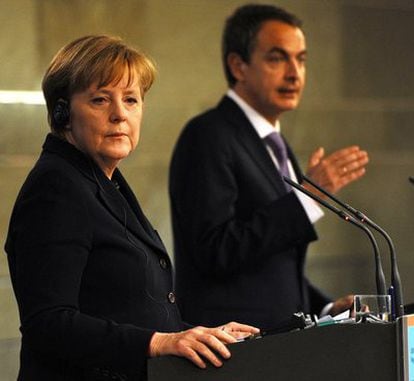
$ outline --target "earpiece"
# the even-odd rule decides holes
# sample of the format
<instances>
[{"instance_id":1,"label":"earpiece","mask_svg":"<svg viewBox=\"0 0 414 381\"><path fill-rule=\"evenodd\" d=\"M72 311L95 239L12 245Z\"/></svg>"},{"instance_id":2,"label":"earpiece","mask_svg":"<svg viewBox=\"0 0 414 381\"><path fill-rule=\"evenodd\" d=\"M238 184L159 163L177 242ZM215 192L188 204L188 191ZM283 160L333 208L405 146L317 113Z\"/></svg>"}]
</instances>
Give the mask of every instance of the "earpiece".
<instances>
[{"instance_id":1,"label":"earpiece","mask_svg":"<svg viewBox=\"0 0 414 381\"><path fill-rule=\"evenodd\" d=\"M58 129L63 129L69 124L70 120L70 114L69 105L67 101L63 99L59 99L56 104L52 114L52 122L54 127Z\"/></svg>"}]
</instances>

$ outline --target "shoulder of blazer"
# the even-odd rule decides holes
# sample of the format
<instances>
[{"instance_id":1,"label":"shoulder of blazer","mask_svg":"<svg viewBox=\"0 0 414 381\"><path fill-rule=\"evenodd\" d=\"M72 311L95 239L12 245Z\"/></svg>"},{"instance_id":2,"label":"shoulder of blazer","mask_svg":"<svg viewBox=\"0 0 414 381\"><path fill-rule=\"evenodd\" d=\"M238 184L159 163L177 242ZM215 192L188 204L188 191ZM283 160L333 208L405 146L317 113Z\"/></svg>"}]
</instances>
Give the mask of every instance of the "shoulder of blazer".
<instances>
[{"instance_id":1,"label":"shoulder of blazer","mask_svg":"<svg viewBox=\"0 0 414 381\"><path fill-rule=\"evenodd\" d=\"M224 96L220 101L215 108L210 109L203 113L191 119L186 125L185 129L204 128L211 132L218 131L223 132L223 128L230 133L234 133L238 129L248 126L252 127L249 121L243 112L233 100L227 96Z\"/></svg>"},{"instance_id":2,"label":"shoulder of blazer","mask_svg":"<svg viewBox=\"0 0 414 381\"><path fill-rule=\"evenodd\" d=\"M53 149L49 150L49 146L56 148L53 143L54 139L59 139L48 135L39 158L30 171L19 192L18 201L22 196L27 197L30 193L37 192L43 193L45 191L52 190L59 193L66 190L72 192L82 199L82 189L89 189L95 194L97 188L91 177L87 176L68 160L61 155L57 154Z\"/></svg>"},{"instance_id":3,"label":"shoulder of blazer","mask_svg":"<svg viewBox=\"0 0 414 381\"><path fill-rule=\"evenodd\" d=\"M173 162L178 161L177 158L181 158L181 164L186 161L187 155L182 152L189 153L188 158L202 158L214 151L217 157L225 151L230 154L223 157L237 157L239 153L243 151L247 153L260 169L268 180L274 186L277 191L281 191L285 190L283 181L277 171L264 143L244 113L240 108L231 98L224 96L216 107L192 119L185 127L180 137L175 150L178 154L174 155Z\"/></svg>"},{"instance_id":4,"label":"shoulder of blazer","mask_svg":"<svg viewBox=\"0 0 414 381\"><path fill-rule=\"evenodd\" d=\"M264 145L256 131L244 113L236 103L230 97L224 97L216 108L232 125L237 126L237 135L240 140L254 155L259 154L261 163L269 169L273 170L273 164L269 167L268 153L263 149ZM299 181L302 181L302 173L298 162L293 152L286 139L284 139L286 143L290 160Z\"/></svg>"},{"instance_id":5,"label":"shoulder of blazer","mask_svg":"<svg viewBox=\"0 0 414 381\"><path fill-rule=\"evenodd\" d=\"M207 158L218 157L217 155L224 157L232 148L236 133L237 125L232 124L230 120L224 116L219 106L224 102L228 103L225 96L217 107L208 110L196 116L189 120L182 130L175 145L170 166L174 168L173 172L181 172L196 160L198 162L203 161ZM216 154L212 155L213 151ZM229 98L228 101L232 102Z\"/></svg>"},{"instance_id":6,"label":"shoulder of blazer","mask_svg":"<svg viewBox=\"0 0 414 381\"><path fill-rule=\"evenodd\" d=\"M65 171L65 174L80 185L85 186L92 190L96 194L97 200L103 204L113 215L123 225L127 224L130 230L149 245L165 253L165 248L141 210L139 204L132 191L120 172L116 170L114 176L116 176L118 181L122 181L123 188L131 195L129 199L134 204L131 206L108 179L95 163L70 144L50 134L49 133L43 146L43 152L36 166L37 168L48 169L52 168L61 171Z\"/></svg>"},{"instance_id":7,"label":"shoulder of blazer","mask_svg":"<svg viewBox=\"0 0 414 381\"><path fill-rule=\"evenodd\" d=\"M51 134L48 134L43 145L43 150L38 163L39 165L48 166L52 166L69 168L73 168L75 173L82 175L96 183L94 172L94 167L96 167L92 161L75 147L71 144Z\"/></svg>"},{"instance_id":8,"label":"shoulder of blazer","mask_svg":"<svg viewBox=\"0 0 414 381\"><path fill-rule=\"evenodd\" d=\"M175 150L181 152L185 151L204 150L221 150L223 149L227 151L238 146L238 135L245 134L251 135L250 138L258 140L260 145L260 140L256 132L243 112L233 100L226 96L224 96L215 108L213 108L191 119L184 127L178 139Z\"/></svg>"}]
</instances>

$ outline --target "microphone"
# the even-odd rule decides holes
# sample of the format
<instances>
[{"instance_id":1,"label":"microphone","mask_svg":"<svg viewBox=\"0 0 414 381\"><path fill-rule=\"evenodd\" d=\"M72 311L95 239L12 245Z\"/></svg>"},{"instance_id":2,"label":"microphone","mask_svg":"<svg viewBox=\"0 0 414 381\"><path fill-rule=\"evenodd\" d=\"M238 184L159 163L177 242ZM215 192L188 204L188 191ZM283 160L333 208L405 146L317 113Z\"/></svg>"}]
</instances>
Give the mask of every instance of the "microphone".
<instances>
[{"instance_id":1,"label":"microphone","mask_svg":"<svg viewBox=\"0 0 414 381\"><path fill-rule=\"evenodd\" d=\"M283 177L284 181L301 192L305 194L317 202L333 212L341 218L346 221L358 227L364 231L368 236L372 244L374 250L374 254L376 269L375 274L377 291L378 295L387 295L386 289L384 273L382 268L381 259L379 254L379 250L378 245L371 231L364 225L349 214L345 212L330 204L318 196L309 191L301 185L284 176Z\"/></svg>"},{"instance_id":2,"label":"microphone","mask_svg":"<svg viewBox=\"0 0 414 381\"><path fill-rule=\"evenodd\" d=\"M331 199L351 213L361 222L373 228L383 236L387 243L389 248L391 261L391 293L393 301L395 317L399 317L404 315L404 306L403 301L401 280L396 257L395 247L391 238L384 229L379 226L364 214L346 203L340 200L335 196L304 175L303 174L303 179Z\"/></svg>"}]
</instances>

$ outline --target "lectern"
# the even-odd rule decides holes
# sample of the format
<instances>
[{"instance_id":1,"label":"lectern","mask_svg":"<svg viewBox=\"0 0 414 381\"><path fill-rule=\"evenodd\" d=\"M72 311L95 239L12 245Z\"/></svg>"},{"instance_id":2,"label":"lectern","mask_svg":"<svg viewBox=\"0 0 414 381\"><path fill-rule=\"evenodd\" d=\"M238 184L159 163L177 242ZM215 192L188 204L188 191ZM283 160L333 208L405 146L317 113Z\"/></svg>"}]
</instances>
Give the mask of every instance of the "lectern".
<instances>
[{"instance_id":1,"label":"lectern","mask_svg":"<svg viewBox=\"0 0 414 381\"><path fill-rule=\"evenodd\" d=\"M187 360L172 356L161 357L149 360L148 365L148 381L157 381L285 381L363 381L367 380L380 381L397 381L399 377L399 370L400 364L397 364L397 326L394 322L386 324L337 324L328 326L307 328L307 329L254 339L231 345L232 358L224 364L222 368L217 369L211 366L203 370L199 369Z\"/></svg>"}]
</instances>

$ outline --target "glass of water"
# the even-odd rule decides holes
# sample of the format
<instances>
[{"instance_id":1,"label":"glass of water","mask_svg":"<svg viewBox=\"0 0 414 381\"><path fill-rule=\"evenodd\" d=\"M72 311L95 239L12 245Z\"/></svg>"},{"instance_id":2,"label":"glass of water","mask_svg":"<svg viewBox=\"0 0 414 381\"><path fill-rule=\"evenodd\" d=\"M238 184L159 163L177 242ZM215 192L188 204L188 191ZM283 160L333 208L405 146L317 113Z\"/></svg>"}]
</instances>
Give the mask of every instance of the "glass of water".
<instances>
[{"instance_id":1,"label":"glass of water","mask_svg":"<svg viewBox=\"0 0 414 381\"><path fill-rule=\"evenodd\" d=\"M354 307L355 319L357 323L371 322L384 323L390 321L391 315L391 300L390 295L354 295Z\"/></svg>"}]
</instances>

